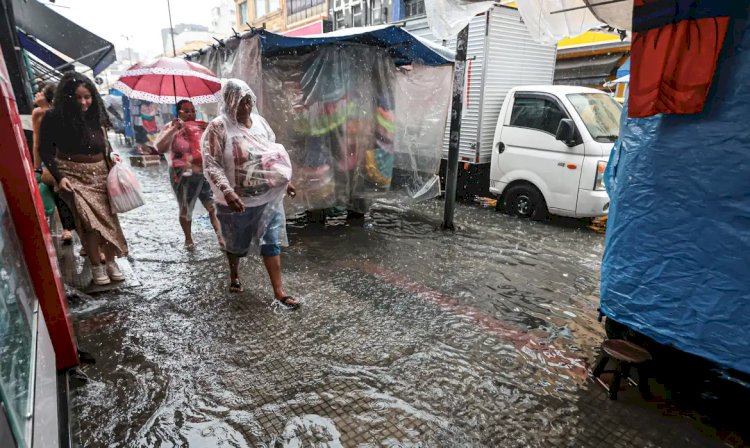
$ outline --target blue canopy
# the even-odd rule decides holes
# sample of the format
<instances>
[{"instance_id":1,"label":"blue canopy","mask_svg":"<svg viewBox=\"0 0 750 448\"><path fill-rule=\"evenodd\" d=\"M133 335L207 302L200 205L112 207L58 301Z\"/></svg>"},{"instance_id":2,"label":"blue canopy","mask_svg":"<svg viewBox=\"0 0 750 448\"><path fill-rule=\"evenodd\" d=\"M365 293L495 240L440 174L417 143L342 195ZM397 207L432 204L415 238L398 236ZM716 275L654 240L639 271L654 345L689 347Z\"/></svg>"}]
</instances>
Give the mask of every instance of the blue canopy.
<instances>
[{"instance_id":1,"label":"blue canopy","mask_svg":"<svg viewBox=\"0 0 750 448\"><path fill-rule=\"evenodd\" d=\"M617 72L616 73L616 78L621 78L630 74L631 59L629 57L624 64L618 68Z\"/></svg>"},{"instance_id":2,"label":"blue canopy","mask_svg":"<svg viewBox=\"0 0 750 448\"><path fill-rule=\"evenodd\" d=\"M397 65L405 65L415 62L427 65L441 65L454 63L455 57L455 52L413 35L401 28L391 25L378 26L359 28L351 28L319 35L299 37L292 37L281 35L266 31L261 31L260 35L263 55L267 57L282 54L288 54L295 51L309 51L321 45L329 45L341 43L356 43L386 48Z\"/></svg>"},{"instance_id":3,"label":"blue canopy","mask_svg":"<svg viewBox=\"0 0 750 448\"><path fill-rule=\"evenodd\" d=\"M18 36L20 45L27 51L31 53L43 62L51 67L59 70L60 69L68 65L68 62L47 48L42 45L33 38L18 30Z\"/></svg>"}]
</instances>

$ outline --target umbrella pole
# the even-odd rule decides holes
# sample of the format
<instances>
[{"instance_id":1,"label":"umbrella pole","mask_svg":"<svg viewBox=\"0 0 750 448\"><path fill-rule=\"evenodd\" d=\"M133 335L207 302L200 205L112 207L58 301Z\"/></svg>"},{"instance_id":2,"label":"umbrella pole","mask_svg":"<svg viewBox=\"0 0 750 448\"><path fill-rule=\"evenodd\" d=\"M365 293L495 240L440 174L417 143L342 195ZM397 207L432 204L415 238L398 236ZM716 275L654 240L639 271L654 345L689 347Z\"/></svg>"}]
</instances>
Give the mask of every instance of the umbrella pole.
<instances>
[{"instance_id":1,"label":"umbrella pole","mask_svg":"<svg viewBox=\"0 0 750 448\"><path fill-rule=\"evenodd\" d=\"M175 104L177 103L176 86L176 76L174 75L172 75L173 81L173 88Z\"/></svg>"}]
</instances>

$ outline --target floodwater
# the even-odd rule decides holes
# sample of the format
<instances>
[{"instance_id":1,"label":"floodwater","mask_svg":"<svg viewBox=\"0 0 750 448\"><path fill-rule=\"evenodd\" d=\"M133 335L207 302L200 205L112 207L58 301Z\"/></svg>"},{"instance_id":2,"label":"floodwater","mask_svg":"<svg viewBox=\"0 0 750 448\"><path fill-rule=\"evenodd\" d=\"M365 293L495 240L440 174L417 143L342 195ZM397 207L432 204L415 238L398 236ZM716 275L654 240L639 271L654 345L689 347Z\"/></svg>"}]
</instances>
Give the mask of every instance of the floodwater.
<instances>
[{"instance_id":1,"label":"floodwater","mask_svg":"<svg viewBox=\"0 0 750 448\"><path fill-rule=\"evenodd\" d=\"M604 237L576 222L530 223L472 205L458 204L456 233L438 231L443 204L438 200L420 204L377 203L362 222L331 219L326 226L307 224L300 218L289 220L290 247L282 255L286 291L305 301L301 309L289 312L271 307L272 293L259 258L244 259L240 269L246 292L235 295L227 292L227 269L204 211L197 206L194 224L195 252L183 250L176 205L163 167L137 169L148 204L121 217L131 250L130 261L143 286L102 294L74 306L81 348L92 353L98 362L82 367L91 380L74 392L75 438L84 447L427 447L604 446L592 428L613 425L606 431L633 431L634 421L620 412L611 424L602 415L617 412L612 403L587 399L605 394L586 379L585 367L593 361L605 332L597 319L599 273ZM663 432L640 432L639 446L662 446L670 439L685 446L704 446L702 436L664 426Z\"/></svg>"}]
</instances>

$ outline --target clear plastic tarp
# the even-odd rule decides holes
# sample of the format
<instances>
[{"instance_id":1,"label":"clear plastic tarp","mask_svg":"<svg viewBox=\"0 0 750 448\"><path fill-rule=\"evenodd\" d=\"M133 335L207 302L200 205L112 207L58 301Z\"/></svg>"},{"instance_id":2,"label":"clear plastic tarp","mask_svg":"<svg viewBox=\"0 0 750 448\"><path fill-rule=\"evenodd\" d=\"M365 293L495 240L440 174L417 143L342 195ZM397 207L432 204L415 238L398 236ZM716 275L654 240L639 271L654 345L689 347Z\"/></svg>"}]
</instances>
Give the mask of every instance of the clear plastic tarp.
<instances>
[{"instance_id":1,"label":"clear plastic tarp","mask_svg":"<svg viewBox=\"0 0 750 448\"><path fill-rule=\"evenodd\" d=\"M532 36L538 41L553 43L569 37L573 37L606 24L618 29L627 30L632 30L632 22L633 0L623 0L615 2L600 0L517 0L517 6ZM456 0L428 0L442 2L451 2Z\"/></svg>"},{"instance_id":2,"label":"clear plastic tarp","mask_svg":"<svg viewBox=\"0 0 750 448\"><path fill-rule=\"evenodd\" d=\"M452 65L438 66L413 65L397 68L385 48L345 43L321 47L304 55L275 56L263 59L264 99L264 114L277 135L278 140L287 147L294 165L293 181L298 191L298 200L289 203L306 210L344 207L353 211L365 212L374 199L392 197L414 200L433 198L440 193L439 181L436 174L440 163L442 139L449 110Z\"/></svg>"},{"instance_id":3,"label":"clear plastic tarp","mask_svg":"<svg viewBox=\"0 0 750 448\"><path fill-rule=\"evenodd\" d=\"M457 35L462 29L466 27L474 16L484 13L494 5L496 1L456 0L425 0L425 10L430 28L431 33L438 39L443 40L449 40Z\"/></svg>"},{"instance_id":4,"label":"clear plastic tarp","mask_svg":"<svg viewBox=\"0 0 750 448\"><path fill-rule=\"evenodd\" d=\"M375 199L427 200L440 194L438 171L444 134L450 108L453 66L446 57L450 52L439 52L397 27L383 27L334 39L325 38L293 40L265 32L268 49L260 44L260 36L233 39L192 58L222 77L234 77L246 81L258 95L258 112L267 120L279 143L287 149L293 163L293 182L297 189L297 198L286 201L288 211L319 210L336 207L364 213ZM215 107L213 111L204 109L203 119L210 119L218 113Z\"/></svg>"}]
</instances>

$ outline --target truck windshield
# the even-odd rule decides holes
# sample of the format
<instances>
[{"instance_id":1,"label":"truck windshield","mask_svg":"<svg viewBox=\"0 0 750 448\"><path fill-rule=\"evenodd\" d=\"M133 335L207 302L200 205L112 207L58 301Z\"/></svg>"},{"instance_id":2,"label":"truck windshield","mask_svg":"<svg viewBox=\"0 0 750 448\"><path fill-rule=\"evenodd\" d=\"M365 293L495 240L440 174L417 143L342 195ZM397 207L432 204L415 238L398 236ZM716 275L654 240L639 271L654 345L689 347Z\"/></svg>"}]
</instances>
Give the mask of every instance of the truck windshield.
<instances>
[{"instance_id":1,"label":"truck windshield","mask_svg":"<svg viewBox=\"0 0 750 448\"><path fill-rule=\"evenodd\" d=\"M615 100L605 93L582 93L566 95L581 118L592 137L595 141L602 142L612 142L619 136L619 127L622 108Z\"/></svg>"}]
</instances>

